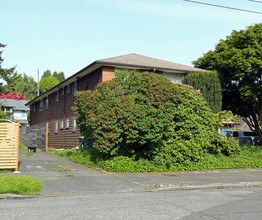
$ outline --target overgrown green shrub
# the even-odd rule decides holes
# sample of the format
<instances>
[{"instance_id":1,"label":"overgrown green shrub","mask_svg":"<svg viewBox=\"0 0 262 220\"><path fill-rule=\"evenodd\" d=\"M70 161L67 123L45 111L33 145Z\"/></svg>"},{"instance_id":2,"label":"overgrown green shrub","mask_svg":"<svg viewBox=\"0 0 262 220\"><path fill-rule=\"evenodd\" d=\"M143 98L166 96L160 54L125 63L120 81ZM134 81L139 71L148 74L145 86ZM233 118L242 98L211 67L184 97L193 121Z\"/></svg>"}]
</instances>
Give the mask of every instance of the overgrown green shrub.
<instances>
[{"instance_id":1,"label":"overgrown green shrub","mask_svg":"<svg viewBox=\"0 0 262 220\"><path fill-rule=\"evenodd\" d=\"M150 156L155 147L161 145L162 140L167 139L169 133L168 129L175 116L175 109L180 100L178 96L178 85L173 84L166 78L155 74L147 73L136 74L132 72L124 81L117 78L102 84L94 91L84 91L77 93L76 97L75 110L77 114L77 121L82 134L93 141L93 146L101 152L112 155L126 155L131 156L135 155L146 156Z\"/></svg>"},{"instance_id":2,"label":"overgrown green shrub","mask_svg":"<svg viewBox=\"0 0 262 220\"><path fill-rule=\"evenodd\" d=\"M174 163L187 163L187 161L198 161L207 151L218 152L214 143L217 132L215 129L215 119L213 113L200 93L184 85L175 84L163 76L152 73L139 73L132 72L128 75L127 71L118 71L115 79L103 83L93 91L84 91L76 93L76 101L73 109L77 115L77 122L81 132L85 137L93 142L92 147L104 154L110 156L128 156L134 159L145 158L166 162L170 159Z\"/></svg>"}]
</instances>

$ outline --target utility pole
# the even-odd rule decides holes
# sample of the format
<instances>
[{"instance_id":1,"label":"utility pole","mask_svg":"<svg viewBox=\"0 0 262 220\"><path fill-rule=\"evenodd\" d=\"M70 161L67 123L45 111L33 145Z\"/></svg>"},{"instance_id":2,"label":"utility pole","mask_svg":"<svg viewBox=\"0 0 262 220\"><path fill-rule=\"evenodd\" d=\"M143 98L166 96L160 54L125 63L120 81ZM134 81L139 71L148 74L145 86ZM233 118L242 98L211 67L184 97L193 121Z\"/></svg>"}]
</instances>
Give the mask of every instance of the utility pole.
<instances>
[{"instance_id":1,"label":"utility pole","mask_svg":"<svg viewBox=\"0 0 262 220\"><path fill-rule=\"evenodd\" d=\"M39 69L38 67L37 76L37 81L38 93L38 97L40 94L39 81Z\"/></svg>"}]
</instances>

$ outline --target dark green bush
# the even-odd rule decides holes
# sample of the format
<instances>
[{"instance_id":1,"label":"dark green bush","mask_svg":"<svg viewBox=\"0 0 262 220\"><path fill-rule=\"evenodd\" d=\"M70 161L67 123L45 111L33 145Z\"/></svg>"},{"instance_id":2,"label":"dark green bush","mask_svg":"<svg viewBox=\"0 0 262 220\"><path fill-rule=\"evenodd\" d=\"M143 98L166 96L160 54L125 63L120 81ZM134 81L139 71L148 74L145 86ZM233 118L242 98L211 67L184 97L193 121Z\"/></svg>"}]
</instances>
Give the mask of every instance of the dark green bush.
<instances>
[{"instance_id":1,"label":"dark green bush","mask_svg":"<svg viewBox=\"0 0 262 220\"><path fill-rule=\"evenodd\" d=\"M198 72L188 73L185 77L183 81L183 83L191 85L195 89L200 89L203 96L206 100L214 113L221 111L222 107L222 93L221 84L220 80L216 71L201 71L203 72Z\"/></svg>"},{"instance_id":2,"label":"dark green bush","mask_svg":"<svg viewBox=\"0 0 262 220\"><path fill-rule=\"evenodd\" d=\"M140 158L148 158L164 164L170 166L175 163L188 163L188 161L198 161L206 152L225 152L225 150L221 151L219 146L214 145L216 139L215 118L210 108L200 93L187 86L173 83L163 76L152 73L139 73L123 71L118 71L118 77L102 84L93 91L84 91L76 93L76 99L74 110L76 112L78 125L85 138L92 141L92 147L105 155L112 156L127 156L137 160Z\"/></svg>"}]
</instances>

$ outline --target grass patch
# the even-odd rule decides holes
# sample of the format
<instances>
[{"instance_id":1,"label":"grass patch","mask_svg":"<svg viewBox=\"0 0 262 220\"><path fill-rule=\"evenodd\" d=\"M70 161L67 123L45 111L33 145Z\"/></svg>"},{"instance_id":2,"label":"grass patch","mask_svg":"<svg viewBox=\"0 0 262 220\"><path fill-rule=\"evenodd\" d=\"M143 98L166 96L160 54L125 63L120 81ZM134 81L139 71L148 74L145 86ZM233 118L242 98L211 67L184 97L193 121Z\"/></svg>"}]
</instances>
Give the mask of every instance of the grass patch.
<instances>
[{"instance_id":1,"label":"grass patch","mask_svg":"<svg viewBox=\"0 0 262 220\"><path fill-rule=\"evenodd\" d=\"M96 156L92 155L93 151L89 150L67 150L61 151L53 150L49 150L51 153L65 157L77 163L79 163L91 168L97 168L113 172L124 172L128 173L139 172L147 172L156 171L156 172L171 171L201 170L220 169L250 168L255 168L262 167L262 146L242 146L239 154L235 154L230 156L226 156L222 154L215 155L213 154L207 154L203 157L197 162L188 162L185 164L172 163L172 160L162 161L151 161L146 159L142 159L134 160L131 158L123 156L114 157L110 159L104 160Z\"/></svg>"},{"instance_id":2,"label":"grass patch","mask_svg":"<svg viewBox=\"0 0 262 220\"><path fill-rule=\"evenodd\" d=\"M20 140L19 145L19 150L22 152L24 152L27 148Z\"/></svg>"},{"instance_id":3,"label":"grass patch","mask_svg":"<svg viewBox=\"0 0 262 220\"><path fill-rule=\"evenodd\" d=\"M0 173L12 173L16 170L14 169L5 169L1 170L0 168Z\"/></svg>"},{"instance_id":4,"label":"grass patch","mask_svg":"<svg viewBox=\"0 0 262 220\"><path fill-rule=\"evenodd\" d=\"M27 157L31 157L34 153L33 151L28 151L30 152L27 152L26 156L27 154Z\"/></svg>"},{"instance_id":5,"label":"grass patch","mask_svg":"<svg viewBox=\"0 0 262 220\"><path fill-rule=\"evenodd\" d=\"M10 194L8 193L14 194L18 194L27 195L35 193L41 190L42 189L42 185L41 182L34 178L29 176L0 176L0 194Z\"/></svg>"},{"instance_id":6,"label":"grass patch","mask_svg":"<svg viewBox=\"0 0 262 220\"><path fill-rule=\"evenodd\" d=\"M96 169L100 168L98 164L101 159L94 154L92 150L78 150L74 149L68 150L57 150L49 148L48 151L48 153L54 154L59 156L67 158L76 163L77 163L81 164L90 168Z\"/></svg>"},{"instance_id":7,"label":"grass patch","mask_svg":"<svg viewBox=\"0 0 262 220\"><path fill-rule=\"evenodd\" d=\"M67 174L69 175L65 175L64 177L75 177L75 175Z\"/></svg>"}]
</instances>

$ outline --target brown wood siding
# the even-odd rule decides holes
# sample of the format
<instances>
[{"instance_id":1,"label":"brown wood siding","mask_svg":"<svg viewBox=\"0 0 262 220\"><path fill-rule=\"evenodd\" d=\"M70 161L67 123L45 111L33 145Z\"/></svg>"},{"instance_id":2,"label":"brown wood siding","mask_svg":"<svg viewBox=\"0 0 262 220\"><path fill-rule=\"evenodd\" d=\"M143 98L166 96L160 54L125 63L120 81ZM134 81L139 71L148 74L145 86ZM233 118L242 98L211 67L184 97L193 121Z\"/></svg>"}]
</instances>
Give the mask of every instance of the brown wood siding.
<instances>
[{"instance_id":1,"label":"brown wood siding","mask_svg":"<svg viewBox=\"0 0 262 220\"><path fill-rule=\"evenodd\" d=\"M49 122L49 124L48 147L55 148L70 148L74 147L79 146L79 139L81 136L79 129L76 126L76 130L74 132L72 124L73 126L73 123L72 122L74 117L68 117L70 118L65 118L65 120L63 120L63 129L60 129L61 121L62 120L57 120ZM55 123L58 122L58 129L56 134L55 132ZM69 119L69 126L70 127L66 128L66 120Z\"/></svg>"},{"instance_id":2,"label":"brown wood siding","mask_svg":"<svg viewBox=\"0 0 262 220\"><path fill-rule=\"evenodd\" d=\"M61 93L61 88L59 91L59 99L56 103L56 92L52 93L48 98L48 109L46 109L45 101L44 97L44 102L43 111L39 112L40 101L35 103L35 111L31 110L30 117L30 124L33 125L49 122L49 147L59 148L63 148L65 147L69 148L79 146L79 142L80 132L78 128L76 128L76 131L72 131L72 120L75 116L71 108L74 104L75 99L73 91L74 83L69 84L70 89L67 93L67 87L63 88L64 90L64 94ZM77 90L79 91L89 89L94 89L98 84L102 82L102 68L99 68L91 73L77 80ZM57 120L59 125L57 134L54 131L54 127ZM66 119L69 119L69 128L65 128L65 124ZM60 130L60 123L63 119L64 128Z\"/></svg>"},{"instance_id":3,"label":"brown wood siding","mask_svg":"<svg viewBox=\"0 0 262 220\"><path fill-rule=\"evenodd\" d=\"M86 75L80 79L78 79L77 83L77 87L78 91L87 90L87 89L92 90L94 90L98 84L100 84L102 81L102 68L100 68L98 69L87 75Z\"/></svg>"},{"instance_id":4,"label":"brown wood siding","mask_svg":"<svg viewBox=\"0 0 262 220\"><path fill-rule=\"evenodd\" d=\"M56 121L50 121L48 124L48 147L55 148L63 148L62 144L63 142L63 130L60 130L60 122L59 120L55 120ZM55 132L55 123L58 121L58 129L56 134Z\"/></svg>"}]
</instances>

